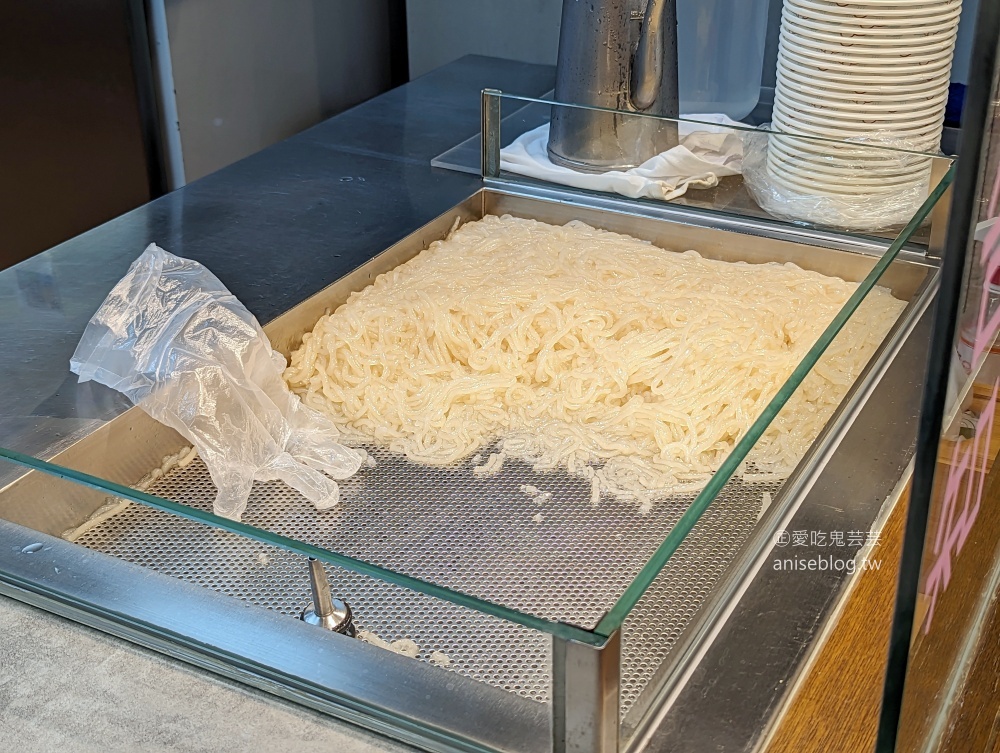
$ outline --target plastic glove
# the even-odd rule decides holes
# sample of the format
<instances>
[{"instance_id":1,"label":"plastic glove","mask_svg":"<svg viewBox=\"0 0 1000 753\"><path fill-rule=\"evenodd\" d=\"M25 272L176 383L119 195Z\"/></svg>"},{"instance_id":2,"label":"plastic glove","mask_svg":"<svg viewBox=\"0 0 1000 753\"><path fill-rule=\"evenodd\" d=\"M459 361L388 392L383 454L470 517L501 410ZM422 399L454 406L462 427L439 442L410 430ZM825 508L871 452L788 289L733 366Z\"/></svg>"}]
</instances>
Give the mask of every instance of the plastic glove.
<instances>
[{"instance_id":1,"label":"plastic glove","mask_svg":"<svg viewBox=\"0 0 1000 753\"><path fill-rule=\"evenodd\" d=\"M176 430L195 445L219 491L214 504L215 513L238 521L246 508L253 481L281 479L323 510L336 505L339 498L338 485L330 478L345 479L357 471L366 455L340 444L337 428L325 417L302 404L283 382L284 358L273 349L257 321L211 272L196 262L177 257L151 244L129 269L88 324L69 366L81 382L93 380L118 390L155 419Z\"/></svg>"}]
</instances>

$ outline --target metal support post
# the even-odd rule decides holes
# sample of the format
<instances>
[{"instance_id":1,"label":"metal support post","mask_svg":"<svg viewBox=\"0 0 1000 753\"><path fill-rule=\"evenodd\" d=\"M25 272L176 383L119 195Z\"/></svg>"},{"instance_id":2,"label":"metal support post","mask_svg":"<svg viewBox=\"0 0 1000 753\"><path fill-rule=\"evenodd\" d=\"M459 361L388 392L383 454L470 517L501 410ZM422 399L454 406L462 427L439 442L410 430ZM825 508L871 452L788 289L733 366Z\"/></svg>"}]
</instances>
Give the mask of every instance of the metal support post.
<instances>
[{"instance_id":1,"label":"metal support post","mask_svg":"<svg viewBox=\"0 0 1000 753\"><path fill-rule=\"evenodd\" d=\"M498 178L500 174L500 98L501 92L493 89L483 89L482 94L482 120L481 129L482 151L482 177Z\"/></svg>"},{"instance_id":2,"label":"metal support post","mask_svg":"<svg viewBox=\"0 0 1000 753\"><path fill-rule=\"evenodd\" d=\"M927 253L928 257L940 259L944 249L952 195L952 190L950 186L931 211L930 236L928 242ZM930 184L931 192L938 185L951 166L953 160L943 157L934 157L932 162Z\"/></svg>"},{"instance_id":3,"label":"metal support post","mask_svg":"<svg viewBox=\"0 0 1000 753\"><path fill-rule=\"evenodd\" d=\"M620 646L620 631L616 631L601 648L553 637L552 680L553 753L614 753L618 747L619 724Z\"/></svg>"}]
</instances>

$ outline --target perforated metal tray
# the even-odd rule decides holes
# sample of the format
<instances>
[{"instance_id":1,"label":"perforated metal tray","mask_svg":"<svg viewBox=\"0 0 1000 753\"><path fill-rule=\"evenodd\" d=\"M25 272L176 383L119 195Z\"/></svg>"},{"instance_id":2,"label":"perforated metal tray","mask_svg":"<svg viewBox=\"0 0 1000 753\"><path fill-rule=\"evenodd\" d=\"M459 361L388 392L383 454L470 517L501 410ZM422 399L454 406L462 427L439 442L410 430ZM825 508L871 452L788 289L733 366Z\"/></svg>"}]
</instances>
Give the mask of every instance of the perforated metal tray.
<instances>
[{"instance_id":1,"label":"perforated metal tray","mask_svg":"<svg viewBox=\"0 0 1000 753\"><path fill-rule=\"evenodd\" d=\"M322 513L281 482L256 484L244 522L542 617L591 629L614 603L674 525L694 496L659 502L644 516L635 503L606 500L592 507L589 483L560 472L539 474L523 463L508 462L496 477L476 478L468 462L444 469L421 466L380 449L370 448L379 464L342 483L341 507ZM132 503L76 539L77 543L295 617L309 598L303 558ZM422 660L439 650L449 657L453 671L536 700L547 701L550 682L549 642L541 634L450 606L367 577L329 569L332 585L354 608L356 625L387 640L410 638L420 646ZM624 624L621 713L626 712L710 592L756 522L765 490L776 496L778 484L731 484L659 577L649 595ZM149 491L209 511L216 491L204 465L198 459L186 468L173 470ZM527 482L554 495L541 507L518 488Z\"/></svg>"}]
</instances>

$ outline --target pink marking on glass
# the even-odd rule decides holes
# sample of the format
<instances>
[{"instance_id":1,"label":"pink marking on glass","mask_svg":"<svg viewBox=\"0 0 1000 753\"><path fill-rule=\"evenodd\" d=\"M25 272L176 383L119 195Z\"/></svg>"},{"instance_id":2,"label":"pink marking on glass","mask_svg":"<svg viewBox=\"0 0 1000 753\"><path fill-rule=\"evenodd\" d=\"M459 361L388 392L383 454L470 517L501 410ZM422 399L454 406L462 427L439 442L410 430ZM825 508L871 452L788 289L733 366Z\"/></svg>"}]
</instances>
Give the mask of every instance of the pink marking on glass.
<instances>
[{"instance_id":1,"label":"pink marking on glass","mask_svg":"<svg viewBox=\"0 0 1000 753\"><path fill-rule=\"evenodd\" d=\"M950 472L946 482L942 514L938 524L934 547L934 554L940 554L945 537L945 531L950 529L950 517L953 510L953 501L957 498L961 483L969 466L969 453L964 453L959 457L961 442L956 442L953 451L951 461L949 465Z\"/></svg>"},{"instance_id":2,"label":"pink marking on glass","mask_svg":"<svg viewBox=\"0 0 1000 753\"><path fill-rule=\"evenodd\" d=\"M961 550L979 512L989 469L990 449L994 427L995 414L994 412L998 397L998 387L1000 387L1000 378L994 386L990 401L977 426L973 458L981 457L980 467L975 476L977 482L975 502L970 510L969 503L972 498L972 484L970 483L967 489L965 509L962 516L968 520L956 542L957 550Z\"/></svg>"},{"instance_id":3,"label":"pink marking on glass","mask_svg":"<svg viewBox=\"0 0 1000 753\"><path fill-rule=\"evenodd\" d=\"M996 170L993 188L987 210L987 215L991 218L996 217L996 212L998 199L1000 199L1000 164L998 164Z\"/></svg>"},{"instance_id":4,"label":"pink marking on glass","mask_svg":"<svg viewBox=\"0 0 1000 753\"><path fill-rule=\"evenodd\" d=\"M973 349L972 366L978 364L980 358L987 349L991 348L997 332L1000 328L1000 306L986 322L990 298L990 280L1000 267L1000 221L992 226L983 242L982 261L985 267L985 273L982 285L979 314L977 320Z\"/></svg>"},{"instance_id":5,"label":"pink marking on glass","mask_svg":"<svg viewBox=\"0 0 1000 753\"><path fill-rule=\"evenodd\" d=\"M994 427L994 418L1000 386L1000 377L994 383L992 394L977 424L975 436L971 443L965 442L960 456L956 445L945 486L942 515L939 520L935 537L934 552L937 557L925 581L924 591L931 599L924 625L924 634L929 632L938 595L947 587L950 581L952 556L958 556L978 516L987 475L989 455ZM962 484L971 470L962 511L956 518L956 505ZM977 488L975 503L970 509L973 487ZM982 461L977 469L975 461L981 451Z\"/></svg>"}]
</instances>

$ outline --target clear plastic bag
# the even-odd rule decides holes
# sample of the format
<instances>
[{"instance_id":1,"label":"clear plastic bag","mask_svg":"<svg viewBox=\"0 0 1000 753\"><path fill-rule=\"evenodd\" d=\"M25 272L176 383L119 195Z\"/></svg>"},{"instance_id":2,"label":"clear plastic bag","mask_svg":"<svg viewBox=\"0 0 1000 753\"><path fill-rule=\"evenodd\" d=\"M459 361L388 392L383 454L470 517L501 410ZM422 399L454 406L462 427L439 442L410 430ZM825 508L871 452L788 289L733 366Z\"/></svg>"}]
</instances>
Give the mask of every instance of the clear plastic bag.
<instances>
[{"instance_id":1,"label":"clear plastic bag","mask_svg":"<svg viewBox=\"0 0 1000 753\"><path fill-rule=\"evenodd\" d=\"M842 141L820 140L770 130L763 125L757 132L744 134L743 174L745 186L761 208L776 218L856 231L878 231L903 225L911 219L929 194L932 157L914 151L918 146L888 134L876 132ZM780 154L772 159L768 153L776 146ZM790 168L787 155L792 155Z\"/></svg>"},{"instance_id":2,"label":"clear plastic bag","mask_svg":"<svg viewBox=\"0 0 1000 753\"><path fill-rule=\"evenodd\" d=\"M246 508L253 480L282 480L323 510L338 504L339 491L335 480L352 476L365 460L365 453L338 444L339 432L327 418L303 405L281 379L286 360L273 349L254 316L202 264L172 255L152 243L132 265L89 322L69 366L81 382L93 380L120 391L155 419L171 427L192 442L208 468L218 491L214 507L215 513L238 521Z\"/></svg>"}]
</instances>

